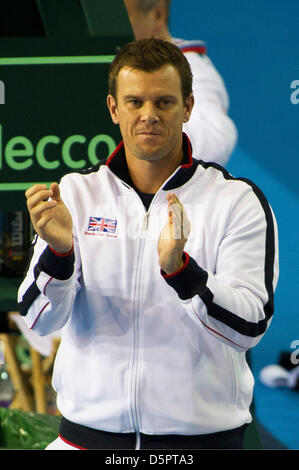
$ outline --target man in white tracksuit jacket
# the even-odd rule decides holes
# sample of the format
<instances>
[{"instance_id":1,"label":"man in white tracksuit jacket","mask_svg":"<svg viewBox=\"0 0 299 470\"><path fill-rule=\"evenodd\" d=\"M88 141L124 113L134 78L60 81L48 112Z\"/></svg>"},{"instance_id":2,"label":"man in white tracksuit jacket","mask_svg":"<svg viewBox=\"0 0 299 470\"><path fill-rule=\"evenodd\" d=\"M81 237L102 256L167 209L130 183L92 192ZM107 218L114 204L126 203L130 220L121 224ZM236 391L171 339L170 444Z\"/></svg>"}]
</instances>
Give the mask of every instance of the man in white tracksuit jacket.
<instances>
[{"instance_id":1,"label":"man in white tracksuit jacket","mask_svg":"<svg viewBox=\"0 0 299 470\"><path fill-rule=\"evenodd\" d=\"M278 277L277 231L274 215L263 193L250 181L233 177L219 165L192 158L192 150L188 137L182 133L183 123L189 120L193 108L192 77L188 62L177 46L161 40L146 39L131 43L121 50L111 67L107 103L113 122L120 127L123 140L106 162L83 172L65 175L59 184L53 183L48 190L45 185L35 185L26 192L28 208L37 234L29 270L19 290L20 312L29 327L43 336L62 328L62 338L55 362L53 382L62 419L59 438L48 448L241 448L244 429L251 420L250 411L254 381L245 358L246 351L258 343L270 324L274 310L273 297Z\"/></svg>"}]
</instances>

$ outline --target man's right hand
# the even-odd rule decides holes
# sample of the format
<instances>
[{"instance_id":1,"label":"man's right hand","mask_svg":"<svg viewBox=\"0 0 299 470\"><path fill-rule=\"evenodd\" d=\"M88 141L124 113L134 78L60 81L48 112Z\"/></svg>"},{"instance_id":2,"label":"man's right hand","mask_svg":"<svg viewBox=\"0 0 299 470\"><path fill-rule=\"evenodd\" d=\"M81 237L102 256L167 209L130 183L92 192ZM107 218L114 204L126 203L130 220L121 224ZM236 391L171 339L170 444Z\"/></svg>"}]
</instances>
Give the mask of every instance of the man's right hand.
<instances>
[{"instance_id":1,"label":"man's right hand","mask_svg":"<svg viewBox=\"0 0 299 470\"><path fill-rule=\"evenodd\" d=\"M42 239L46 241L51 248L57 252L63 254L71 251L73 244L72 230L73 224L71 215L60 196L60 191L58 183L51 183L49 190L45 184L37 184L31 187L26 191L27 205L33 226L36 232Z\"/></svg>"}]
</instances>

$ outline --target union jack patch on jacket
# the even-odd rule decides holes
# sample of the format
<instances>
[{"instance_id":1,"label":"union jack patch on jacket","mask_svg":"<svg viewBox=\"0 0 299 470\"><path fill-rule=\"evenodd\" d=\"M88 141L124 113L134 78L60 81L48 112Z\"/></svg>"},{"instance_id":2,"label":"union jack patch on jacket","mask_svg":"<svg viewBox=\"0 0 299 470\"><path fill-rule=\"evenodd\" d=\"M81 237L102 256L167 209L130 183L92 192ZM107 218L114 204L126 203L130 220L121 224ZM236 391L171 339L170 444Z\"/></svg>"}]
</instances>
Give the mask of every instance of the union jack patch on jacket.
<instances>
[{"instance_id":1,"label":"union jack patch on jacket","mask_svg":"<svg viewBox=\"0 0 299 470\"><path fill-rule=\"evenodd\" d=\"M102 232L115 233L117 224L117 220L113 219L98 217L91 217L89 218L88 231L91 232Z\"/></svg>"}]
</instances>

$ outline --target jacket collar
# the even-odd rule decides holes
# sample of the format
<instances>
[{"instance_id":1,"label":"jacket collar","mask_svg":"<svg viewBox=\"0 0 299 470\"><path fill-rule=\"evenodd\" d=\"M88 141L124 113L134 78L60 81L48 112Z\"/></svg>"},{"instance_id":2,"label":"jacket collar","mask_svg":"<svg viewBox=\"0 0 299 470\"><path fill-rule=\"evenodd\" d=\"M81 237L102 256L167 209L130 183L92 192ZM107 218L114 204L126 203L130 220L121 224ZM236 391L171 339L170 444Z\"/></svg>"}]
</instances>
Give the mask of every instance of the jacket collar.
<instances>
[{"instance_id":1,"label":"jacket collar","mask_svg":"<svg viewBox=\"0 0 299 470\"><path fill-rule=\"evenodd\" d=\"M192 148L190 140L184 132L183 135L183 159L176 172L173 176L165 185L162 189L168 191L183 185L192 177L198 165L198 161L192 158ZM132 182L129 173L126 160L124 147L124 143L122 140L107 160L106 164L112 172L130 186L132 186Z\"/></svg>"}]
</instances>

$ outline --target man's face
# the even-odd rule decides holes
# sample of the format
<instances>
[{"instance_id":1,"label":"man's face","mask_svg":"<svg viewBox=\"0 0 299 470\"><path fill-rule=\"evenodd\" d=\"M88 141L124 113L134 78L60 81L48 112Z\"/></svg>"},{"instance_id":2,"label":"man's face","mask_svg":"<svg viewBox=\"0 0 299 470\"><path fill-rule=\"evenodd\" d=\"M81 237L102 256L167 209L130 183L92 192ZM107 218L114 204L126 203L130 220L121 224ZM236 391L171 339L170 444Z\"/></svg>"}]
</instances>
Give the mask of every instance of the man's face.
<instances>
[{"instance_id":1,"label":"man's face","mask_svg":"<svg viewBox=\"0 0 299 470\"><path fill-rule=\"evenodd\" d=\"M193 106L193 94L184 103L182 95L180 75L174 66L168 64L155 71L147 72L125 66L120 71L117 78L117 101L109 94L107 101L113 122L119 124L124 143L127 158L136 158L149 161L155 161L165 159L166 163L180 152L182 144L182 130L183 122L188 122Z\"/></svg>"},{"instance_id":2,"label":"man's face","mask_svg":"<svg viewBox=\"0 0 299 470\"><path fill-rule=\"evenodd\" d=\"M142 39L148 38L153 36L156 22L156 16L155 9L150 10L148 13L141 12L136 5L136 0L124 0L125 5L127 9L129 18L133 31L134 35L137 40Z\"/></svg>"}]
</instances>

